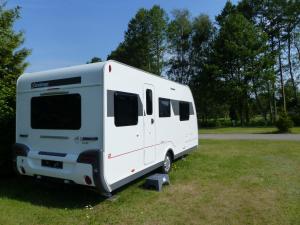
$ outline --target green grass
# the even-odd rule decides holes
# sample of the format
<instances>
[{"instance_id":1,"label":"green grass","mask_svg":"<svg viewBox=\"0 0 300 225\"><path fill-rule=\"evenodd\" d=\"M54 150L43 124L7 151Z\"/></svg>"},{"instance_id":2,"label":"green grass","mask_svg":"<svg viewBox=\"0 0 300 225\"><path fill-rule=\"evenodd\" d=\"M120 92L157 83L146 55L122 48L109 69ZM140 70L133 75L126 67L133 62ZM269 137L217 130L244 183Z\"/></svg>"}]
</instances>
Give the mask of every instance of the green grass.
<instances>
[{"instance_id":1,"label":"green grass","mask_svg":"<svg viewBox=\"0 0 300 225\"><path fill-rule=\"evenodd\" d=\"M274 127L228 127L226 128L200 128L199 131L200 134L231 134L235 133L250 134L261 134L276 133L277 129ZM291 129L292 133L296 134L300 134L300 127L295 127Z\"/></svg>"},{"instance_id":2,"label":"green grass","mask_svg":"<svg viewBox=\"0 0 300 225\"><path fill-rule=\"evenodd\" d=\"M161 193L145 190L141 187L143 179L127 186L116 194L120 197L114 201L106 201L94 193L78 187L67 187L63 186L49 187L38 185L29 179L21 178L0 181L0 224L142 224L257 224L288 224L295 225L300 224L300 142L261 141L207 141L202 141L199 149L184 159L175 162L171 176L171 185L165 187Z\"/></svg>"}]
</instances>

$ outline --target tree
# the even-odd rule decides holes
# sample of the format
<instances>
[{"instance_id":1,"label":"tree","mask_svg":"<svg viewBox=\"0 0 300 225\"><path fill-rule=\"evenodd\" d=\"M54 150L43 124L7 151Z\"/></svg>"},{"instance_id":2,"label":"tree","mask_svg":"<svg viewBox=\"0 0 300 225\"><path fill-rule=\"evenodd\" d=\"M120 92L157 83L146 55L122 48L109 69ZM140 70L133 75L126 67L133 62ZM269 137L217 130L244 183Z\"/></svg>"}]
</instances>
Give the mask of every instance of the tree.
<instances>
[{"instance_id":1,"label":"tree","mask_svg":"<svg viewBox=\"0 0 300 225\"><path fill-rule=\"evenodd\" d=\"M241 0L237 4L227 1L222 11L216 17L216 27L205 14L192 19L188 10L174 10L170 21L162 8L155 6L149 10L141 8L130 22L125 35L125 39L109 57L157 74L165 71L169 78L178 82L190 85L196 101L197 110L203 121L207 121L211 118L225 117L229 114L238 116L242 124L248 123L251 116L261 114L267 124L269 115L270 121L274 124L278 116L277 111L296 112L299 108L299 103L300 34L300 0L287 1L283 0L266 1L262 0ZM283 108L278 110L278 106Z\"/></svg>"},{"instance_id":2,"label":"tree","mask_svg":"<svg viewBox=\"0 0 300 225\"><path fill-rule=\"evenodd\" d=\"M249 102L251 94L256 92L258 83L259 82L272 74L271 68L274 61L271 54L268 54L267 36L262 30L256 27L242 15L238 13L233 13L226 18L221 24L220 31L216 39L214 47L214 62L221 72L219 75L219 80L222 81L227 88L227 97L230 104L234 106L238 110L241 124L243 125L249 122Z\"/></svg>"},{"instance_id":3,"label":"tree","mask_svg":"<svg viewBox=\"0 0 300 225\"><path fill-rule=\"evenodd\" d=\"M127 52L127 47L125 43L123 42L121 42L116 49L111 52L107 57L107 61L108 60L112 59L126 64L129 64L129 60L127 58L129 57Z\"/></svg>"},{"instance_id":4,"label":"tree","mask_svg":"<svg viewBox=\"0 0 300 225\"><path fill-rule=\"evenodd\" d=\"M124 41L120 43L116 50L112 51L108 58L109 59L113 59L150 72L160 75L162 71L163 63L163 58L165 50L166 28L167 20L167 16L164 10L158 6L155 5L149 10L142 8L136 13L135 17L130 20L127 31L125 33Z\"/></svg>"},{"instance_id":5,"label":"tree","mask_svg":"<svg viewBox=\"0 0 300 225\"><path fill-rule=\"evenodd\" d=\"M183 84L188 84L191 78L190 65L189 61L190 61L191 44L192 24L190 18L190 14L188 10L174 10L172 14L174 18L170 23L168 27L168 45L170 57L167 63L168 68L167 73L170 79L174 80Z\"/></svg>"},{"instance_id":6,"label":"tree","mask_svg":"<svg viewBox=\"0 0 300 225\"><path fill-rule=\"evenodd\" d=\"M152 71L156 74L161 75L163 69L164 63L164 55L166 48L167 25L168 18L166 12L160 7L156 5L149 10L148 15L149 13L150 28L150 32L149 36L150 40L150 53L154 60L153 65Z\"/></svg>"},{"instance_id":7,"label":"tree","mask_svg":"<svg viewBox=\"0 0 300 225\"><path fill-rule=\"evenodd\" d=\"M211 21L207 15L202 14L193 19L192 26L191 42L190 61L191 81L189 84L193 93L195 99L198 115L201 120L202 124L208 124L208 117L215 117L222 116L224 106L222 103L223 100L221 96L222 89L219 85L219 81L215 80L213 74L215 74L214 67L210 66L211 60L212 45L214 40L214 36L216 31Z\"/></svg>"},{"instance_id":8,"label":"tree","mask_svg":"<svg viewBox=\"0 0 300 225\"><path fill-rule=\"evenodd\" d=\"M89 61L88 60L87 64L93 63L102 62L102 59L98 57L94 57Z\"/></svg>"},{"instance_id":9,"label":"tree","mask_svg":"<svg viewBox=\"0 0 300 225\"><path fill-rule=\"evenodd\" d=\"M193 75L197 75L201 73L203 70L205 65L208 61L211 51L212 44L215 32L215 29L211 21L207 15L202 14L197 17L193 20L192 27L191 41L190 62L193 71Z\"/></svg>"},{"instance_id":10,"label":"tree","mask_svg":"<svg viewBox=\"0 0 300 225\"><path fill-rule=\"evenodd\" d=\"M143 8L136 13L135 17L130 20L127 31L125 32L125 36L124 41L120 44L116 50L111 53L108 57L108 59L114 59L135 67L148 71L151 71L150 47L149 34L149 25L147 17L148 11Z\"/></svg>"},{"instance_id":11,"label":"tree","mask_svg":"<svg viewBox=\"0 0 300 225\"><path fill-rule=\"evenodd\" d=\"M236 13L236 6L231 3L231 1L227 1L223 9L220 14L215 17L217 18L215 18L219 26L222 26L223 22L227 19L228 16L234 13Z\"/></svg>"},{"instance_id":12,"label":"tree","mask_svg":"<svg viewBox=\"0 0 300 225\"><path fill-rule=\"evenodd\" d=\"M300 23L295 29L293 33L293 43L296 50L296 57L298 58L298 62L300 62Z\"/></svg>"},{"instance_id":13,"label":"tree","mask_svg":"<svg viewBox=\"0 0 300 225\"><path fill-rule=\"evenodd\" d=\"M288 54L287 55L289 72L290 76L290 80L292 84L295 106L297 106L298 105L297 86L295 78L293 65L292 60L292 48L293 34L297 27L300 23L300 1L288 1L285 6L284 15L285 24L286 24L285 28L285 32L284 39L286 40L287 44L287 50Z\"/></svg>"},{"instance_id":14,"label":"tree","mask_svg":"<svg viewBox=\"0 0 300 225\"><path fill-rule=\"evenodd\" d=\"M10 157L10 147L14 140L15 103L16 83L18 76L22 74L28 65L25 61L26 57L30 54L30 50L21 47L24 42L24 33L14 31L13 26L16 21L20 18L20 8L18 7L11 9L6 9L6 4L0 4L0 128L0 140L1 144L0 155L0 167Z\"/></svg>"},{"instance_id":15,"label":"tree","mask_svg":"<svg viewBox=\"0 0 300 225\"><path fill-rule=\"evenodd\" d=\"M296 99L295 101L294 85L291 79L288 79L285 83L285 90L287 106L288 111L293 111L295 107L295 103Z\"/></svg>"},{"instance_id":16,"label":"tree","mask_svg":"<svg viewBox=\"0 0 300 225\"><path fill-rule=\"evenodd\" d=\"M273 54L277 56L277 63L275 66L279 80L281 96L281 100L283 111L286 111L286 105L285 86L286 78L289 76L293 86L295 103L297 104L297 87L295 75L295 65L293 62L293 57L292 52L297 52L291 48L295 47L292 42L295 36L296 28L299 23L300 7L300 1L298 0L293 1L279 0L270 1L254 0L243 0L238 6L242 3L242 5L248 4L248 6L252 5L252 9L255 9L255 13L253 13L252 17L257 26L262 27L269 37L269 44L273 52ZM273 91L275 92L275 86Z\"/></svg>"}]
</instances>

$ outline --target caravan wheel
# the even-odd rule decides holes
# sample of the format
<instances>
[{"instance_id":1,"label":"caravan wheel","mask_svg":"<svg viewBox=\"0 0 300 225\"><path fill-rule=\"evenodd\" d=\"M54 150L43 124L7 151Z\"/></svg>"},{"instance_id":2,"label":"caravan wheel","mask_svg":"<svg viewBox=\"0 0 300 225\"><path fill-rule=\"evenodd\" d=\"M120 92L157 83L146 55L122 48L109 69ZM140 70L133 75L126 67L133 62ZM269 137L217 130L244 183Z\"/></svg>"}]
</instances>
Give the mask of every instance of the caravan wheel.
<instances>
[{"instance_id":1,"label":"caravan wheel","mask_svg":"<svg viewBox=\"0 0 300 225\"><path fill-rule=\"evenodd\" d=\"M167 153L164 160L162 168L162 172L167 174L168 173L170 172L172 164L172 157L170 153Z\"/></svg>"}]
</instances>

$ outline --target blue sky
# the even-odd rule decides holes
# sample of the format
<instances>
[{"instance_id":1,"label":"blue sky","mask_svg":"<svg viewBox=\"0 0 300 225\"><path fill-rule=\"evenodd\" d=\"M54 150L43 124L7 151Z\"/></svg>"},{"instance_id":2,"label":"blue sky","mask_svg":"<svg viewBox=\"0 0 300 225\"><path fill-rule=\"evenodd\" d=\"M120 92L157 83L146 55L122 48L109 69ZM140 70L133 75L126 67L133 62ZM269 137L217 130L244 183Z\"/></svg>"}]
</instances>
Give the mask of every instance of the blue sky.
<instances>
[{"instance_id":1,"label":"blue sky","mask_svg":"<svg viewBox=\"0 0 300 225\"><path fill-rule=\"evenodd\" d=\"M28 59L30 65L27 69L27 72L31 72L56 68L74 65L83 64L94 56L98 56L105 60L108 54L117 47L117 46L123 39L124 32L127 28L128 21L133 17L138 9L142 7L151 8L155 3L163 7L169 14L173 9L180 8L185 8L191 11L192 16L196 16L202 13L208 14L213 19L218 14L225 4L226 0L135 0L125 0L121 1L111 0L107 1L95 0L8 0L8 7L13 7L17 5L22 7L21 18L15 25L15 30L24 30L26 39L25 44L26 47L32 49L32 54ZM231 1L236 4L237 0Z\"/></svg>"}]
</instances>

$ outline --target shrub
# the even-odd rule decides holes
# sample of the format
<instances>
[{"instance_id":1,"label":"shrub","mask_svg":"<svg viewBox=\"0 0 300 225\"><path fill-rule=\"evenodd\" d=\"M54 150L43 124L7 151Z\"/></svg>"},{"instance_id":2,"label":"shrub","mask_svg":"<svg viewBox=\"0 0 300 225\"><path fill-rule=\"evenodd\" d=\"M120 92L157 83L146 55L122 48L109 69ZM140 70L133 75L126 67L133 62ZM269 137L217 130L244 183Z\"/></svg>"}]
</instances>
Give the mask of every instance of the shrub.
<instances>
[{"instance_id":1,"label":"shrub","mask_svg":"<svg viewBox=\"0 0 300 225\"><path fill-rule=\"evenodd\" d=\"M300 112L296 113L292 113L290 116L295 126L300 126Z\"/></svg>"},{"instance_id":2,"label":"shrub","mask_svg":"<svg viewBox=\"0 0 300 225\"><path fill-rule=\"evenodd\" d=\"M262 118L258 119L255 119L250 121L248 125L248 126L253 127L261 127L270 126L273 124L269 121L267 121Z\"/></svg>"},{"instance_id":3,"label":"shrub","mask_svg":"<svg viewBox=\"0 0 300 225\"><path fill-rule=\"evenodd\" d=\"M228 119L224 119L220 121L220 126L223 127L229 127L233 126L233 122Z\"/></svg>"},{"instance_id":4,"label":"shrub","mask_svg":"<svg viewBox=\"0 0 300 225\"><path fill-rule=\"evenodd\" d=\"M1 142L0 151L0 177L4 175L10 175L13 173L12 154L11 148L15 141L15 121L14 117L10 117L12 118L8 118L5 120L0 120L0 128L1 126L0 133L0 144Z\"/></svg>"},{"instance_id":5,"label":"shrub","mask_svg":"<svg viewBox=\"0 0 300 225\"><path fill-rule=\"evenodd\" d=\"M221 125L220 121L216 120L209 120L205 122L199 121L199 127L214 128L220 127Z\"/></svg>"},{"instance_id":6,"label":"shrub","mask_svg":"<svg viewBox=\"0 0 300 225\"><path fill-rule=\"evenodd\" d=\"M290 118L286 113L281 113L283 114L280 114L279 118L276 122L276 126L278 130L279 133L286 133L290 132L290 130L294 125L293 121Z\"/></svg>"},{"instance_id":7,"label":"shrub","mask_svg":"<svg viewBox=\"0 0 300 225\"><path fill-rule=\"evenodd\" d=\"M19 75L23 73L28 64L25 62L26 58L30 53L30 50L22 47L24 40L24 36L23 32L15 31L14 26L15 22L20 18L20 7L10 9L6 9L6 4L0 1L0 51L1 55L0 60L0 176L4 173L9 174L12 172L11 167L12 163L11 156L11 146L14 141L15 125L15 95L16 81Z\"/></svg>"},{"instance_id":8,"label":"shrub","mask_svg":"<svg viewBox=\"0 0 300 225\"><path fill-rule=\"evenodd\" d=\"M11 87L7 82L3 82L3 78L0 82L0 144L0 178L4 175L10 175L12 172L12 154L11 147L14 142L15 138L15 86Z\"/></svg>"}]
</instances>

